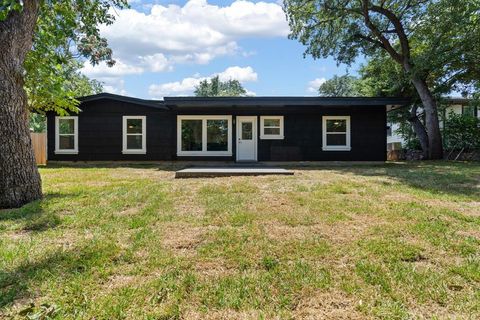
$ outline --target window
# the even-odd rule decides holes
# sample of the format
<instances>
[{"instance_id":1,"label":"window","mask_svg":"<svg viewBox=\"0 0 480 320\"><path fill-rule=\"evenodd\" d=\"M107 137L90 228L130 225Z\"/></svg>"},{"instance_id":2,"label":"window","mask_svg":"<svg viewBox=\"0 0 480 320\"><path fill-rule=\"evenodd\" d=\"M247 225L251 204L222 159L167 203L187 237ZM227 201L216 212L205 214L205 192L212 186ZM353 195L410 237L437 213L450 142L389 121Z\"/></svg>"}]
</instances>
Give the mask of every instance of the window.
<instances>
[{"instance_id":1,"label":"window","mask_svg":"<svg viewBox=\"0 0 480 320\"><path fill-rule=\"evenodd\" d=\"M261 133L260 138L263 139L284 139L284 121L283 116L260 116Z\"/></svg>"},{"instance_id":2,"label":"window","mask_svg":"<svg viewBox=\"0 0 480 320\"><path fill-rule=\"evenodd\" d=\"M350 140L350 116L324 116L322 129L323 133L322 137L323 143L323 151L351 151Z\"/></svg>"},{"instance_id":3,"label":"window","mask_svg":"<svg viewBox=\"0 0 480 320\"><path fill-rule=\"evenodd\" d=\"M472 116L473 117L477 117L477 108L474 106L462 106L462 115Z\"/></svg>"},{"instance_id":4,"label":"window","mask_svg":"<svg viewBox=\"0 0 480 320\"><path fill-rule=\"evenodd\" d=\"M123 116L123 147L122 154L146 154L146 116Z\"/></svg>"},{"instance_id":5,"label":"window","mask_svg":"<svg viewBox=\"0 0 480 320\"><path fill-rule=\"evenodd\" d=\"M231 116L177 116L177 155L182 156L196 156L200 155L207 156L228 156L232 155L231 140L232 142L231 124L232 120Z\"/></svg>"},{"instance_id":6,"label":"window","mask_svg":"<svg viewBox=\"0 0 480 320\"><path fill-rule=\"evenodd\" d=\"M66 116L64 117L55 117L55 126L56 130L55 141L55 154L78 154L78 116Z\"/></svg>"}]
</instances>

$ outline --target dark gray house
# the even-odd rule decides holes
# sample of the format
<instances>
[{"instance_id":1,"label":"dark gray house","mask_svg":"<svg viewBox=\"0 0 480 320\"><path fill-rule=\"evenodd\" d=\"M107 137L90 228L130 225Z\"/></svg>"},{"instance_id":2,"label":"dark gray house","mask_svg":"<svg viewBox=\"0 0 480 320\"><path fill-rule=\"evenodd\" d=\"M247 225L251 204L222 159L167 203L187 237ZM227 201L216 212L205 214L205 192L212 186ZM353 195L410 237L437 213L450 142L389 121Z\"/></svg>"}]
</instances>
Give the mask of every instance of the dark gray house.
<instances>
[{"instance_id":1,"label":"dark gray house","mask_svg":"<svg viewBox=\"0 0 480 320\"><path fill-rule=\"evenodd\" d=\"M48 114L48 159L60 161L101 161L130 160L135 161L190 160L255 161L386 161L386 109L407 103L403 98L337 98L315 97L217 97L211 98L189 97L178 97L166 98L162 101L146 100L103 93L81 98L80 113L67 116L58 116L52 113Z\"/></svg>"}]
</instances>

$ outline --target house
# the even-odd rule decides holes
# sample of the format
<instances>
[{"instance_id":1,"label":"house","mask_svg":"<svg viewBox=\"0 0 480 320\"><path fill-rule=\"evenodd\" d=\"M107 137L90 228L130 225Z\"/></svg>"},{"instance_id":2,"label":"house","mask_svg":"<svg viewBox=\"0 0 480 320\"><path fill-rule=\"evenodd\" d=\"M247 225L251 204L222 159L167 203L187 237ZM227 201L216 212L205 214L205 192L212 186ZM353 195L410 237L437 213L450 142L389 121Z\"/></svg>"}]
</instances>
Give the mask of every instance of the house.
<instances>
[{"instance_id":1,"label":"house","mask_svg":"<svg viewBox=\"0 0 480 320\"><path fill-rule=\"evenodd\" d=\"M442 102L443 108L439 108L439 125L441 130L444 126L444 122L451 114L464 115L468 115L480 118L480 111L477 106L472 106L471 103L472 100L467 98L444 98ZM387 133L387 150L400 150L404 146L406 142L404 138L398 134L399 124L390 122L386 125L388 126Z\"/></svg>"},{"instance_id":2,"label":"house","mask_svg":"<svg viewBox=\"0 0 480 320\"><path fill-rule=\"evenodd\" d=\"M52 113L47 114L48 150L48 159L59 161L112 161L116 160L139 161L185 160L258 161L386 161L386 109L405 104L406 100L397 98L338 98L316 97L166 97L163 101L140 99L103 93L81 98L80 113L67 116L58 116Z\"/></svg>"}]
</instances>

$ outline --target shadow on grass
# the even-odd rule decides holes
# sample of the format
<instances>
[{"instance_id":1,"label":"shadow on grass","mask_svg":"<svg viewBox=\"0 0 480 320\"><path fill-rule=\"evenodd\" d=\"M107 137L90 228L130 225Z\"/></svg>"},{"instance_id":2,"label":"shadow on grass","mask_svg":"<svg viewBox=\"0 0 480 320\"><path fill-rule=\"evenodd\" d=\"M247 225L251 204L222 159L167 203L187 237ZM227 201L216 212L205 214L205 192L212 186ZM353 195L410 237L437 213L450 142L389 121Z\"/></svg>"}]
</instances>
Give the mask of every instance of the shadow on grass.
<instances>
[{"instance_id":1,"label":"shadow on grass","mask_svg":"<svg viewBox=\"0 0 480 320\"><path fill-rule=\"evenodd\" d=\"M22 223L23 225L21 229L25 231L35 231L39 232L54 228L60 224L61 224L61 218L55 213L45 209L46 203L56 198L66 198L72 196L68 194L52 193L44 196L44 198L25 205L21 208L0 210L0 222L5 221L5 222L14 221Z\"/></svg>"},{"instance_id":2,"label":"shadow on grass","mask_svg":"<svg viewBox=\"0 0 480 320\"><path fill-rule=\"evenodd\" d=\"M160 171L175 171L190 166L185 163L179 163L171 161L159 162L139 162L117 161L94 161L90 162L86 161L78 161L76 162L49 162L47 166L39 167L43 170L56 169L68 168L93 169L125 168L144 169L156 169Z\"/></svg>"},{"instance_id":3,"label":"shadow on grass","mask_svg":"<svg viewBox=\"0 0 480 320\"><path fill-rule=\"evenodd\" d=\"M111 259L112 254L116 254L116 250L111 250L108 245L96 244L90 246L78 247L67 251L60 249L49 254L35 259L28 259L13 270L0 270L0 309L10 305L19 299L27 298L40 287L42 283L51 282L57 282L63 285L70 279L88 272L96 266L104 264L106 260Z\"/></svg>"},{"instance_id":4,"label":"shadow on grass","mask_svg":"<svg viewBox=\"0 0 480 320\"><path fill-rule=\"evenodd\" d=\"M389 163L377 165L328 166L306 167L296 167L295 170L319 170L326 169L344 173L350 173L355 175L371 177L384 177L391 178L413 188L426 191L435 194L445 194L457 196L460 195L468 197L474 200L480 201L480 163L476 162L457 162L435 161L425 161L423 162L405 162Z\"/></svg>"},{"instance_id":5,"label":"shadow on grass","mask_svg":"<svg viewBox=\"0 0 480 320\"><path fill-rule=\"evenodd\" d=\"M46 202L58 198L67 198L73 195L61 193L49 193L44 195L43 199L32 202L20 208L14 209L6 209L0 210L0 221L26 220L31 220L41 216L44 212L43 208Z\"/></svg>"},{"instance_id":6,"label":"shadow on grass","mask_svg":"<svg viewBox=\"0 0 480 320\"><path fill-rule=\"evenodd\" d=\"M267 165L273 167L284 167L296 170L330 170L364 176L376 176L393 178L411 187L435 193L458 195L462 195L473 198L480 197L480 162L421 161L416 162L409 162L381 163L375 165L343 162L339 164L327 162L324 164L316 162L306 166L296 162L276 164L272 162ZM87 169L120 168L153 169L160 171L174 171L193 166L214 166L219 167L238 166L234 162L224 161L182 161L176 162L172 161L158 162L120 162L107 161L103 162L61 162L51 163L42 170L65 168L83 168ZM265 164L259 163L259 167Z\"/></svg>"}]
</instances>

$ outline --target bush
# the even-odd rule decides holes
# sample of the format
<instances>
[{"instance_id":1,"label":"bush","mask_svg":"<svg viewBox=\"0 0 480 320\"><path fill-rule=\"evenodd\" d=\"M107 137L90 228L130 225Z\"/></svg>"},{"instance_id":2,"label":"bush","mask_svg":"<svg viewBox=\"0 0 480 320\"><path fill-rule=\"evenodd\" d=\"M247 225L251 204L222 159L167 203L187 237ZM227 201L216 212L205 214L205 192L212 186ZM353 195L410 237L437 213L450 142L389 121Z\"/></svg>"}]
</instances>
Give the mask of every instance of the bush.
<instances>
[{"instance_id":1,"label":"bush","mask_svg":"<svg viewBox=\"0 0 480 320\"><path fill-rule=\"evenodd\" d=\"M455 114L451 112L445 121L445 124L443 132L443 140L445 149L449 150L456 149L462 149L469 150L480 149L480 119L473 116Z\"/></svg>"}]
</instances>

